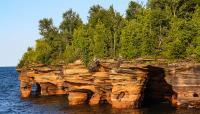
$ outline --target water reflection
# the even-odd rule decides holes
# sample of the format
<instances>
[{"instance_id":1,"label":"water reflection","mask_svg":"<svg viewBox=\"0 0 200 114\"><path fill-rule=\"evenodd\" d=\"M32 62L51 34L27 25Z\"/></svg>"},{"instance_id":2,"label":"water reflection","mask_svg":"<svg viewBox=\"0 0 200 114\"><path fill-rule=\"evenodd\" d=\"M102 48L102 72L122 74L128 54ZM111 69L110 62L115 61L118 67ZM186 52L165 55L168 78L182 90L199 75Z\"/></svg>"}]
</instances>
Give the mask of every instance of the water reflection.
<instances>
[{"instance_id":1,"label":"water reflection","mask_svg":"<svg viewBox=\"0 0 200 114\"><path fill-rule=\"evenodd\" d=\"M67 103L67 96L65 95L57 95L47 96L31 95L30 98L22 98L23 100L39 105L54 105L52 104L66 105Z\"/></svg>"},{"instance_id":2,"label":"water reflection","mask_svg":"<svg viewBox=\"0 0 200 114\"><path fill-rule=\"evenodd\" d=\"M72 106L66 107L68 108L64 108L60 111L67 113L68 114L145 114L142 112L144 112L143 110L135 109L112 109L110 105L106 104L107 105L103 105L93 106L91 107L87 105Z\"/></svg>"}]
</instances>

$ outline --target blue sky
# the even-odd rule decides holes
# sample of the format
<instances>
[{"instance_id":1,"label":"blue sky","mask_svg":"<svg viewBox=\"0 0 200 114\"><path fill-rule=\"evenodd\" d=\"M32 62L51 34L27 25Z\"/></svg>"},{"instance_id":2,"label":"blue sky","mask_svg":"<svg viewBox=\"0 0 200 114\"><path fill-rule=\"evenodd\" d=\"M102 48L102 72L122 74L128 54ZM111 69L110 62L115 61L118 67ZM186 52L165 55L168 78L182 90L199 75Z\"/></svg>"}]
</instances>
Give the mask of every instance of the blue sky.
<instances>
[{"instance_id":1,"label":"blue sky","mask_svg":"<svg viewBox=\"0 0 200 114\"><path fill-rule=\"evenodd\" d=\"M58 26L62 19L62 14L67 10L71 8L78 13L84 22L88 21L87 20L88 13L89 9L92 5L99 4L105 8L107 8L111 5L113 5L115 9L121 13L122 14L124 14L130 0L1 0L0 3L0 66L16 66L23 54L26 50L28 46L34 46L35 42L36 39L40 38L40 36L38 30L38 21L43 18L52 18L54 22L55 25ZM146 0L137 0L135 1L142 2L146 3Z\"/></svg>"}]
</instances>

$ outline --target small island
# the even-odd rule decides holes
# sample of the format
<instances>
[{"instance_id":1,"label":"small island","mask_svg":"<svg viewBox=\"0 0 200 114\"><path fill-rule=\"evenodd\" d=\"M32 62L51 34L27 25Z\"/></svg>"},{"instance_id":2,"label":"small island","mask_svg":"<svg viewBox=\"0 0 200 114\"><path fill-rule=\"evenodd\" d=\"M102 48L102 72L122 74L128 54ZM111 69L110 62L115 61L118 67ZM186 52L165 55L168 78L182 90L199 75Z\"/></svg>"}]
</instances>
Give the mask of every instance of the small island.
<instances>
[{"instance_id":1,"label":"small island","mask_svg":"<svg viewBox=\"0 0 200 114\"><path fill-rule=\"evenodd\" d=\"M200 84L199 80L200 74L200 9L198 0L186 1L181 1L177 0L173 1L162 0L164 1L149 0L147 5L142 5L136 2L130 1L125 15L120 14L111 6L107 9L97 5L91 7L89 11L88 22L83 23L78 14L71 9L67 11L63 14L63 19L61 23L58 27L54 26L52 19L45 18L39 21L39 29L41 38L36 41L36 47L29 47L26 53L24 54L17 67L19 74L21 96L26 98L30 96L33 84L37 86L36 92L40 95L51 95L66 94L69 105L78 105L86 103L90 105L96 105L104 103L109 103L114 108L141 108L153 104L163 102L168 102L172 107L179 108L179 107L200 108Z\"/></svg>"}]
</instances>

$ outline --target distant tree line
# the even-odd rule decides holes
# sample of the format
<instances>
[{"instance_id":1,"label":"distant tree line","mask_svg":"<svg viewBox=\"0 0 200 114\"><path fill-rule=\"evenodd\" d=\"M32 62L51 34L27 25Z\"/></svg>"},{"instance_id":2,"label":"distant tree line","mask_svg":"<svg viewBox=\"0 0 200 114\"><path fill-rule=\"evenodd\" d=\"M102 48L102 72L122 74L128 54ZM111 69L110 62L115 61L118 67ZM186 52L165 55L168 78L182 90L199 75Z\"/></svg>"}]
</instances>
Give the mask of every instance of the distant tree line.
<instances>
[{"instance_id":1,"label":"distant tree line","mask_svg":"<svg viewBox=\"0 0 200 114\"><path fill-rule=\"evenodd\" d=\"M39 21L39 29L41 38L36 41L36 46L28 49L21 59L18 65L19 68L25 67L32 64L37 63L53 65L60 64L66 64L72 62L77 59L82 59L87 66L93 58L115 58L132 59L141 57L146 58L154 58L179 59L191 59L200 61L200 0L149 0L145 6L133 1L130 1L124 17L111 6L107 9L105 9L99 5L92 6L89 11L88 23L83 23L78 14L70 9L63 14L63 19L59 27L54 26L52 19L45 18Z\"/></svg>"}]
</instances>

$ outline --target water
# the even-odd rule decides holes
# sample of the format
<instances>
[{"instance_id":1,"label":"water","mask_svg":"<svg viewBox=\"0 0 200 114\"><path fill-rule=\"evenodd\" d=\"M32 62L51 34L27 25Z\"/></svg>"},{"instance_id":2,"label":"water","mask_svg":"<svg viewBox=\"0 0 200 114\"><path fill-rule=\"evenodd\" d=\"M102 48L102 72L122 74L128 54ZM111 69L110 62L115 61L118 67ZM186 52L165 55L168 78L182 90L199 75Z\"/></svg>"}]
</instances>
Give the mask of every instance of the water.
<instances>
[{"instance_id":1,"label":"water","mask_svg":"<svg viewBox=\"0 0 200 114\"><path fill-rule=\"evenodd\" d=\"M44 97L40 96L36 96L32 95L31 97L26 99L22 99L20 96L19 87L18 74L15 70L15 67L0 67L0 114L64 114L62 113L69 114L200 114L200 109L180 109L176 110L164 104L156 105L152 106L148 108L138 109L112 109L110 105L105 105L95 106L91 107L87 105L83 105L75 106L71 107L67 105L67 98L65 95L55 96L48 96Z\"/></svg>"}]
</instances>

